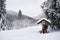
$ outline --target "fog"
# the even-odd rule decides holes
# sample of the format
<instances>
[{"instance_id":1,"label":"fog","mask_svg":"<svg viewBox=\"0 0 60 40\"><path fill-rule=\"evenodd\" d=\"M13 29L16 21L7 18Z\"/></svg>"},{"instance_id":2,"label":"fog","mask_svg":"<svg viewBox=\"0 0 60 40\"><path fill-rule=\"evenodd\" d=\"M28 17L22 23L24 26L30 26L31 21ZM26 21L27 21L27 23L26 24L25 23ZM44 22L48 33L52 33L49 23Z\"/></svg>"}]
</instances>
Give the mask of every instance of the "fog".
<instances>
[{"instance_id":1,"label":"fog","mask_svg":"<svg viewBox=\"0 0 60 40\"><path fill-rule=\"evenodd\" d=\"M34 17L41 14L42 10L40 6L45 0L6 0L6 9L9 10L19 12L17 11L22 10L22 13L25 15L29 16Z\"/></svg>"}]
</instances>

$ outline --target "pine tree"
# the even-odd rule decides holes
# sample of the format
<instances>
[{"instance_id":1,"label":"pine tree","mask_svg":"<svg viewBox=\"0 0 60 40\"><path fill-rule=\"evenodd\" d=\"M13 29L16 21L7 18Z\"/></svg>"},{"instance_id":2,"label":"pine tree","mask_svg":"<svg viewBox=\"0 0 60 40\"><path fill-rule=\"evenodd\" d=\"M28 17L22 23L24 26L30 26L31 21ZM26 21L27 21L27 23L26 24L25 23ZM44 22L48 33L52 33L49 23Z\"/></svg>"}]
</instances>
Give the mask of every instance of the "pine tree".
<instances>
[{"instance_id":1,"label":"pine tree","mask_svg":"<svg viewBox=\"0 0 60 40\"><path fill-rule=\"evenodd\" d=\"M22 17L22 13L20 9L18 15L20 19Z\"/></svg>"},{"instance_id":2,"label":"pine tree","mask_svg":"<svg viewBox=\"0 0 60 40\"><path fill-rule=\"evenodd\" d=\"M43 3L41 7L42 7L43 10L46 15L47 18L51 20L51 25L53 29L55 25L57 27L55 28L60 28L60 0L47 0L47 1Z\"/></svg>"},{"instance_id":3,"label":"pine tree","mask_svg":"<svg viewBox=\"0 0 60 40\"><path fill-rule=\"evenodd\" d=\"M5 5L6 0L0 0L0 30L5 30L9 29L9 25L10 25L7 19L6 18L6 11L5 7L6 3Z\"/></svg>"}]
</instances>

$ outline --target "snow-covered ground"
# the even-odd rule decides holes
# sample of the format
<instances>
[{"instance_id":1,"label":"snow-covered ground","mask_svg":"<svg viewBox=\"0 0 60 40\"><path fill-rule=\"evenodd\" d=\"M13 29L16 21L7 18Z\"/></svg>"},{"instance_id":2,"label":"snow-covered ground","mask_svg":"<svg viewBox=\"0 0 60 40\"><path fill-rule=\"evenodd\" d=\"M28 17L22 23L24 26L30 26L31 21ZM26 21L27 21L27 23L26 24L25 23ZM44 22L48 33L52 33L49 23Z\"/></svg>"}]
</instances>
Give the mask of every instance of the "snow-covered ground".
<instances>
[{"instance_id":1,"label":"snow-covered ground","mask_svg":"<svg viewBox=\"0 0 60 40\"><path fill-rule=\"evenodd\" d=\"M60 31L52 32L44 34L40 34L39 32L41 29L41 25L39 26L40 25L36 26L26 28L15 30L2 31L0 31L0 40L60 40Z\"/></svg>"}]
</instances>

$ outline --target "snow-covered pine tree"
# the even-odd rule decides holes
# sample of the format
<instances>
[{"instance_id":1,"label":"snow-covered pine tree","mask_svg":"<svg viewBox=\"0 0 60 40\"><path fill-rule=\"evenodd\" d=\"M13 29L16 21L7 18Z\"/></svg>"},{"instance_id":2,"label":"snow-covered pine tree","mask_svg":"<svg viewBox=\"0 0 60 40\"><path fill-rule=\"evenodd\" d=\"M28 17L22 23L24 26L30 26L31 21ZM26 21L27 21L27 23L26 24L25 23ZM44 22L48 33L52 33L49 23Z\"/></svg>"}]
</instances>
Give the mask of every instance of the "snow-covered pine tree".
<instances>
[{"instance_id":1,"label":"snow-covered pine tree","mask_svg":"<svg viewBox=\"0 0 60 40\"><path fill-rule=\"evenodd\" d=\"M46 15L47 18L51 20L51 22L52 28L56 28L54 27L55 25L57 29L58 28L60 28L60 0L48 0L44 2L41 7L42 7L43 10Z\"/></svg>"},{"instance_id":2,"label":"snow-covered pine tree","mask_svg":"<svg viewBox=\"0 0 60 40\"><path fill-rule=\"evenodd\" d=\"M6 0L0 0L0 30L5 30L10 29L9 26L10 25L7 19L6 18L6 11L5 7L6 3L5 5Z\"/></svg>"},{"instance_id":3,"label":"snow-covered pine tree","mask_svg":"<svg viewBox=\"0 0 60 40\"><path fill-rule=\"evenodd\" d=\"M18 15L20 19L22 17L22 13L20 9Z\"/></svg>"}]
</instances>

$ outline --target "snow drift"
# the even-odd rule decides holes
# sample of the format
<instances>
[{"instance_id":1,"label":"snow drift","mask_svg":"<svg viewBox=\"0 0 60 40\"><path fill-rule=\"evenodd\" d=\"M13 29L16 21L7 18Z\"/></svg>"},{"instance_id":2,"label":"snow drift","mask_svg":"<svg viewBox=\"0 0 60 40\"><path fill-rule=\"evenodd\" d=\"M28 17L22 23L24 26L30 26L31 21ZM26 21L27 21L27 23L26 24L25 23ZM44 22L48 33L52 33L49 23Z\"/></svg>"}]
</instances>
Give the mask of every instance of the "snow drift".
<instances>
[{"instance_id":1,"label":"snow drift","mask_svg":"<svg viewBox=\"0 0 60 40\"><path fill-rule=\"evenodd\" d=\"M41 25L37 26L36 26L25 28L17 30L4 31L0 31L0 40L60 40L60 31L52 32L44 34L40 34L39 32L41 29Z\"/></svg>"}]
</instances>

